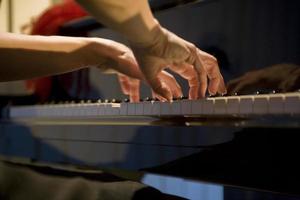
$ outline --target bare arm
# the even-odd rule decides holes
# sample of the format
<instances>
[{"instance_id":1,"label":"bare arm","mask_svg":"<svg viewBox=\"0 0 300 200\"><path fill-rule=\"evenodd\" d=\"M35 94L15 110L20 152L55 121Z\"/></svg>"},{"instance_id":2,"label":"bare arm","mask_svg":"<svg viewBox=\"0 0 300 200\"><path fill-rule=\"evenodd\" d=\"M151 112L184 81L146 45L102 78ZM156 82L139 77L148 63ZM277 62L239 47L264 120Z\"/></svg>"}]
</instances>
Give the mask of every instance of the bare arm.
<instances>
[{"instance_id":1,"label":"bare arm","mask_svg":"<svg viewBox=\"0 0 300 200\"><path fill-rule=\"evenodd\" d=\"M84 7L103 24L113 29L122 34L130 41L138 42L143 43L149 43L153 38L151 32L158 23L154 18L151 11L147 0L76 0Z\"/></svg>"},{"instance_id":2,"label":"bare arm","mask_svg":"<svg viewBox=\"0 0 300 200\"><path fill-rule=\"evenodd\" d=\"M132 77L141 78L141 74L138 68L132 52L125 46L114 41L98 38L90 38L51 36L32 36L8 33L0 33L0 81L6 81L28 79L43 76L65 73L87 67L94 66L104 69L108 69L112 68L116 71L123 73Z\"/></svg>"},{"instance_id":3,"label":"bare arm","mask_svg":"<svg viewBox=\"0 0 300 200\"><path fill-rule=\"evenodd\" d=\"M193 45L160 26L153 16L147 0L76 0L102 23L124 35L128 40L146 80L161 100L170 100L174 97L178 97L182 95L181 87L172 75L164 70L168 68L179 74L188 81L190 86L189 95L189 99L196 99L200 97L204 97L207 89L211 94L220 93L226 93L225 83L219 69L217 61L213 56L202 51ZM207 86L207 79L211 80Z\"/></svg>"},{"instance_id":4,"label":"bare arm","mask_svg":"<svg viewBox=\"0 0 300 200\"><path fill-rule=\"evenodd\" d=\"M82 40L77 40L73 38L50 36L31 36L9 33L0 33L0 81L6 81L24 79L34 78L34 77L50 75L72 71L84 67L84 60L85 54L80 57L76 56L87 43Z\"/></svg>"}]
</instances>

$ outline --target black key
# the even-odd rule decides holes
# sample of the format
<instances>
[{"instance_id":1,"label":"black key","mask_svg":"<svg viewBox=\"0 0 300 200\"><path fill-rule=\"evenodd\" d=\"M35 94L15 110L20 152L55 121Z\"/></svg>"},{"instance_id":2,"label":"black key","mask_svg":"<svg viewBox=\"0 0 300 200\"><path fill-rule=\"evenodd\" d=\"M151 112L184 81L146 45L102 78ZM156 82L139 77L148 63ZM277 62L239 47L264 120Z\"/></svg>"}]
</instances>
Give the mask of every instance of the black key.
<instances>
[{"instance_id":1,"label":"black key","mask_svg":"<svg viewBox=\"0 0 300 200\"><path fill-rule=\"evenodd\" d=\"M154 99L150 97L146 97L143 101L150 101L154 100Z\"/></svg>"},{"instance_id":2,"label":"black key","mask_svg":"<svg viewBox=\"0 0 300 200\"><path fill-rule=\"evenodd\" d=\"M182 96L178 99L185 100L189 98L186 96Z\"/></svg>"},{"instance_id":3,"label":"black key","mask_svg":"<svg viewBox=\"0 0 300 200\"><path fill-rule=\"evenodd\" d=\"M121 103L121 100L116 99L112 99L111 102L114 103Z\"/></svg>"}]
</instances>

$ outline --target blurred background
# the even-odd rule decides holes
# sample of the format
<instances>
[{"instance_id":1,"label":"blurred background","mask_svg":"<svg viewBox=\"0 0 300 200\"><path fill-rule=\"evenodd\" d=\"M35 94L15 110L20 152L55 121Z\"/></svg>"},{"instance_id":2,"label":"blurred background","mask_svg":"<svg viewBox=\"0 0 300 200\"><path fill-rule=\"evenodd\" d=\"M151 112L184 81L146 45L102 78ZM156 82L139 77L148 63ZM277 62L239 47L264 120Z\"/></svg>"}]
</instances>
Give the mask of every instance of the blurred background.
<instances>
[{"instance_id":1,"label":"blurred background","mask_svg":"<svg viewBox=\"0 0 300 200\"><path fill-rule=\"evenodd\" d=\"M276 64L287 63L300 64L300 31L299 21L300 17L299 8L299 1L289 0L275 0L271 1L247 0L242 1L236 0L204 0L184 5L183 1L149 1L153 5L159 8L155 14L161 24L182 37L194 43L199 47L215 55L219 60L220 67L226 81L238 76L249 70L253 70L262 68ZM54 11L53 7L71 1L67 0L29 0L25 1L7 0L3 0L1 6L0 30L18 33L32 33L32 27L39 26L37 32L32 34L60 34L57 28L63 26L68 22L88 14L77 10L77 15L68 18L64 17L68 14L62 13L59 17L58 11ZM67 80L78 84L85 85L90 88L89 92L83 92L78 90L68 91L70 98L124 98L121 92L116 76L108 75L104 75L97 69L91 69L86 72L84 72L81 79L74 77L68 77ZM25 94L32 93L35 88L21 82L0 83L0 94ZM109 29L102 27L93 27L84 31L79 33L84 36L97 36L111 39L126 43L121 36ZM56 21L58 17L65 18L59 22L54 22L55 26L53 31L49 33L45 32L41 24L34 24L39 20L45 20L45 11ZM52 83L52 87L63 88L70 90L69 86L64 86L65 79ZM142 97L150 96L150 91L148 87L142 86ZM187 94L187 87L186 82L178 78L186 92ZM72 35L72 32L68 32L63 35ZM58 95L62 94L52 94L52 96ZM165 5L159 7L160 4Z\"/></svg>"}]
</instances>

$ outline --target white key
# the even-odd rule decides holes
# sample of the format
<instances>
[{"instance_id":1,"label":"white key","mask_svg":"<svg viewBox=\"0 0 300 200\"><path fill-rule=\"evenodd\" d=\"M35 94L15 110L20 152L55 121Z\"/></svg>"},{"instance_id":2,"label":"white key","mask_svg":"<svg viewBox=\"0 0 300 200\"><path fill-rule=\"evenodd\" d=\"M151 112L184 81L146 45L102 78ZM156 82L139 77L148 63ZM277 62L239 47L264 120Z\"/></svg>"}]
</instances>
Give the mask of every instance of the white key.
<instances>
[{"instance_id":1,"label":"white key","mask_svg":"<svg viewBox=\"0 0 300 200\"><path fill-rule=\"evenodd\" d=\"M85 113L84 111L85 115L86 116L92 116L93 114L94 107L93 106L91 103L87 103L89 104L85 104Z\"/></svg>"},{"instance_id":2,"label":"white key","mask_svg":"<svg viewBox=\"0 0 300 200\"><path fill-rule=\"evenodd\" d=\"M143 107L144 107L143 114L144 115L149 115L147 116L152 115L152 113L153 101L145 101Z\"/></svg>"},{"instance_id":3,"label":"white key","mask_svg":"<svg viewBox=\"0 0 300 200\"><path fill-rule=\"evenodd\" d=\"M253 112L253 98L255 97L246 95L244 96L240 96L240 102L239 113L242 114L252 114Z\"/></svg>"},{"instance_id":4,"label":"white key","mask_svg":"<svg viewBox=\"0 0 300 200\"><path fill-rule=\"evenodd\" d=\"M127 115L135 115L135 107L136 103L128 103L127 111Z\"/></svg>"},{"instance_id":5,"label":"white key","mask_svg":"<svg viewBox=\"0 0 300 200\"><path fill-rule=\"evenodd\" d=\"M88 107L84 104L82 102L79 106L79 116L86 116L86 107Z\"/></svg>"},{"instance_id":6,"label":"white key","mask_svg":"<svg viewBox=\"0 0 300 200\"><path fill-rule=\"evenodd\" d=\"M239 110L240 98L237 96L230 96L232 97L227 97L227 114L233 115L238 114L239 114Z\"/></svg>"},{"instance_id":7,"label":"white key","mask_svg":"<svg viewBox=\"0 0 300 200\"><path fill-rule=\"evenodd\" d=\"M97 112L98 110L97 115L99 116L103 116L105 113L105 104L103 103L99 103L97 106Z\"/></svg>"},{"instance_id":8,"label":"white key","mask_svg":"<svg viewBox=\"0 0 300 200\"><path fill-rule=\"evenodd\" d=\"M192 102L191 100L183 99L185 100L181 100L181 111L182 115L191 115L192 113Z\"/></svg>"},{"instance_id":9,"label":"white key","mask_svg":"<svg viewBox=\"0 0 300 200\"><path fill-rule=\"evenodd\" d=\"M270 114L283 114L284 112L284 95L282 94L271 94L269 97L269 104L268 109Z\"/></svg>"},{"instance_id":10,"label":"white key","mask_svg":"<svg viewBox=\"0 0 300 200\"><path fill-rule=\"evenodd\" d=\"M109 116L113 115L112 114L112 104L110 103L105 103L104 111L104 115Z\"/></svg>"},{"instance_id":11,"label":"white key","mask_svg":"<svg viewBox=\"0 0 300 200\"><path fill-rule=\"evenodd\" d=\"M300 93L296 92L298 93L289 93L285 94L284 108L284 112L287 114L300 114Z\"/></svg>"},{"instance_id":12,"label":"white key","mask_svg":"<svg viewBox=\"0 0 300 200\"><path fill-rule=\"evenodd\" d=\"M111 115L116 116L120 115L120 108L121 104L117 103L112 103L111 106L111 112L112 110Z\"/></svg>"},{"instance_id":13,"label":"white key","mask_svg":"<svg viewBox=\"0 0 300 200\"><path fill-rule=\"evenodd\" d=\"M226 114L227 110L227 98L225 97L217 97L216 99L215 97L214 108L214 113L217 114Z\"/></svg>"},{"instance_id":14,"label":"white key","mask_svg":"<svg viewBox=\"0 0 300 200\"><path fill-rule=\"evenodd\" d=\"M135 115L139 115L142 116L144 111L144 109L143 102L139 102L135 103Z\"/></svg>"},{"instance_id":15,"label":"white key","mask_svg":"<svg viewBox=\"0 0 300 200\"><path fill-rule=\"evenodd\" d=\"M48 111L50 117L56 116L55 115L55 106L53 105L49 105L48 109L49 113Z\"/></svg>"},{"instance_id":16,"label":"white key","mask_svg":"<svg viewBox=\"0 0 300 200\"><path fill-rule=\"evenodd\" d=\"M181 115L181 102L179 101L175 101L171 103L171 115Z\"/></svg>"},{"instance_id":17,"label":"white key","mask_svg":"<svg viewBox=\"0 0 300 200\"><path fill-rule=\"evenodd\" d=\"M171 113L171 103L169 102L160 102L160 114L163 115L170 115Z\"/></svg>"},{"instance_id":18,"label":"white key","mask_svg":"<svg viewBox=\"0 0 300 200\"><path fill-rule=\"evenodd\" d=\"M199 115L203 114L202 109L203 104L203 100L191 100L191 110L192 114L197 115Z\"/></svg>"},{"instance_id":19,"label":"white key","mask_svg":"<svg viewBox=\"0 0 300 200\"><path fill-rule=\"evenodd\" d=\"M152 115L156 116L160 116L161 115L160 110L160 106L161 102L159 101L153 101L152 113L151 111Z\"/></svg>"},{"instance_id":20,"label":"white key","mask_svg":"<svg viewBox=\"0 0 300 200\"><path fill-rule=\"evenodd\" d=\"M98 103L94 103L93 105L92 112L92 116L97 116L98 115L97 111Z\"/></svg>"},{"instance_id":21,"label":"white key","mask_svg":"<svg viewBox=\"0 0 300 200\"><path fill-rule=\"evenodd\" d=\"M214 100L215 102L214 98L206 98L201 100L202 102L202 113L205 115L212 115L214 112Z\"/></svg>"},{"instance_id":22,"label":"white key","mask_svg":"<svg viewBox=\"0 0 300 200\"><path fill-rule=\"evenodd\" d=\"M269 112L268 107L269 109L269 97L266 95L258 95L254 97L253 106L253 114L268 114Z\"/></svg>"},{"instance_id":23,"label":"white key","mask_svg":"<svg viewBox=\"0 0 300 200\"><path fill-rule=\"evenodd\" d=\"M127 115L127 113L128 103L126 102L122 102L120 105L120 115Z\"/></svg>"}]
</instances>

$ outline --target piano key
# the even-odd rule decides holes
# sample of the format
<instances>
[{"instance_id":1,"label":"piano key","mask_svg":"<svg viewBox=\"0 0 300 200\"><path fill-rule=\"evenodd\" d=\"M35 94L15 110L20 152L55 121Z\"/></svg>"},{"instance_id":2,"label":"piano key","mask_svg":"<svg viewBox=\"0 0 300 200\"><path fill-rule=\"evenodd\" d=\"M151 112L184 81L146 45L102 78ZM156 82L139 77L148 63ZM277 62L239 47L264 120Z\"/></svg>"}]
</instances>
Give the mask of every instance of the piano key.
<instances>
[{"instance_id":1,"label":"piano key","mask_svg":"<svg viewBox=\"0 0 300 200\"><path fill-rule=\"evenodd\" d=\"M227 112L225 113L232 115L239 114L239 110L240 106L239 105L240 101L240 97L238 96L229 96L231 97L227 97L227 106L226 108Z\"/></svg>"},{"instance_id":2,"label":"piano key","mask_svg":"<svg viewBox=\"0 0 300 200\"><path fill-rule=\"evenodd\" d=\"M148 115L152 115L152 113L153 101L144 101L143 104L144 102L144 106L143 115L150 116Z\"/></svg>"},{"instance_id":3,"label":"piano key","mask_svg":"<svg viewBox=\"0 0 300 200\"><path fill-rule=\"evenodd\" d=\"M269 95L269 105L268 107L269 113L279 114L283 114L284 112L284 95L282 94L277 94L273 93L275 94Z\"/></svg>"},{"instance_id":4,"label":"piano key","mask_svg":"<svg viewBox=\"0 0 300 200\"><path fill-rule=\"evenodd\" d=\"M160 116L161 115L160 110L161 112L160 107L161 102L159 101L153 101L153 105L151 115L156 116Z\"/></svg>"},{"instance_id":5,"label":"piano key","mask_svg":"<svg viewBox=\"0 0 300 200\"><path fill-rule=\"evenodd\" d=\"M256 97L255 95L255 100L253 102L253 114L268 114L269 110L268 111L269 105L269 97L266 95L257 95Z\"/></svg>"},{"instance_id":6,"label":"piano key","mask_svg":"<svg viewBox=\"0 0 300 200\"><path fill-rule=\"evenodd\" d=\"M167 115L225 115L223 114L235 115L242 114L240 115L257 114L261 115L268 114L300 114L300 93L289 93L283 94L278 93L274 94L252 95L220 97L210 97L205 99L195 100L190 100L186 99L172 101L174 102L145 101L137 103L128 103L124 102L120 103L95 103L93 102L77 103L72 102L68 104L56 104L28 106L14 106L10 108L10 117L74 117L97 116L140 115L160 116Z\"/></svg>"},{"instance_id":7,"label":"piano key","mask_svg":"<svg viewBox=\"0 0 300 200\"><path fill-rule=\"evenodd\" d=\"M171 103L169 102L160 102L160 111L161 115L170 115L171 113Z\"/></svg>"},{"instance_id":8,"label":"piano key","mask_svg":"<svg viewBox=\"0 0 300 200\"><path fill-rule=\"evenodd\" d=\"M129 115L127 113L128 103L124 102L121 102L120 107L120 115Z\"/></svg>"},{"instance_id":9,"label":"piano key","mask_svg":"<svg viewBox=\"0 0 300 200\"><path fill-rule=\"evenodd\" d=\"M253 99L254 97L250 95L245 95L243 96L244 95L240 96L239 109L239 114L252 114L253 112Z\"/></svg>"},{"instance_id":10,"label":"piano key","mask_svg":"<svg viewBox=\"0 0 300 200\"><path fill-rule=\"evenodd\" d=\"M135 103L129 102L131 103L128 103L127 111L127 115L135 115L135 107L136 103Z\"/></svg>"},{"instance_id":11,"label":"piano key","mask_svg":"<svg viewBox=\"0 0 300 200\"><path fill-rule=\"evenodd\" d=\"M217 97L219 98L215 98L214 107L214 114L226 114L227 112L227 98L225 97Z\"/></svg>"},{"instance_id":12,"label":"piano key","mask_svg":"<svg viewBox=\"0 0 300 200\"><path fill-rule=\"evenodd\" d=\"M112 103L111 106L111 115L116 116L120 115L120 108L121 104L119 103Z\"/></svg>"},{"instance_id":13,"label":"piano key","mask_svg":"<svg viewBox=\"0 0 300 200\"><path fill-rule=\"evenodd\" d=\"M294 93L288 93L283 96L285 96L284 107L284 112L287 114L296 114L296 113L300 114L300 104L299 106L300 100L300 93L298 92Z\"/></svg>"},{"instance_id":14,"label":"piano key","mask_svg":"<svg viewBox=\"0 0 300 200\"><path fill-rule=\"evenodd\" d=\"M181 99L181 114L184 115L191 115L192 113L192 101L187 99L183 99L182 101Z\"/></svg>"},{"instance_id":15,"label":"piano key","mask_svg":"<svg viewBox=\"0 0 300 200\"><path fill-rule=\"evenodd\" d=\"M203 101L202 104L202 113L205 115L212 115L214 112L214 105L215 99L213 98L206 98L201 101Z\"/></svg>"},{"instance_id":16,"label":"piano key","mask_svg":"<svg viewBox=\"0 0 300 200\"><path fill-rule=\"evenodd\" d=\"M144 105L143 107L144 103L142 102L139 102L135 103L135 115L139 115L142 116L144 111Z\"/></svg>"},{"instance_id":17,"label":"piano key","mask_svg":"<svg viewBox=\"0 0 300 200\"><path fill-rule=\"evenodd\" d=\"M192 114L194 114L198 115L203 113L202 108L203 104L203 100L192 100L191 105L192 108L191 109Z\"/></svg>"},{"instance_id":18,"label":"piano key","mask_svg":"<svg viewBox=\"0 0 300 200\"><path fill-rule=\"evenodd\" d=\"M104 103L100 103L96 106L97 110L97 115L99 116L103 116L105 113L105 104Z\"/></svg>"},{"instance_id":19,"label":"piano key","mask_svg":"<svg viewBox=\"0 0 300 200\"><path fill-rule=\"evenodd\" d=\"M177 101L173 101L171 104L171 115L181 115L181 101L175 100Z\"/></svg>"},{"instance_id":20,"label":"piano key","mask_svg":"<svg viewBox=\"0 0 300 200\"><path fill-rule=\"evenodd\" d=\"M92 116L93 114L94 107L93 104L92 104L89 102L88 101L85 105L84 110L84 115L87 116Z\"/></svg>"},{"instance_id":21,"label":"piano key","mask_svg":"<svg viewBox=\"0 0 300 200\"><path fill-rule=\"evenodd\" d=\"M105 103L105 108L104 106L105 112L104 110L104 115L111 116L113 112L112 111L112 104L110 103Z\"/></svg>"}]
</instances>

